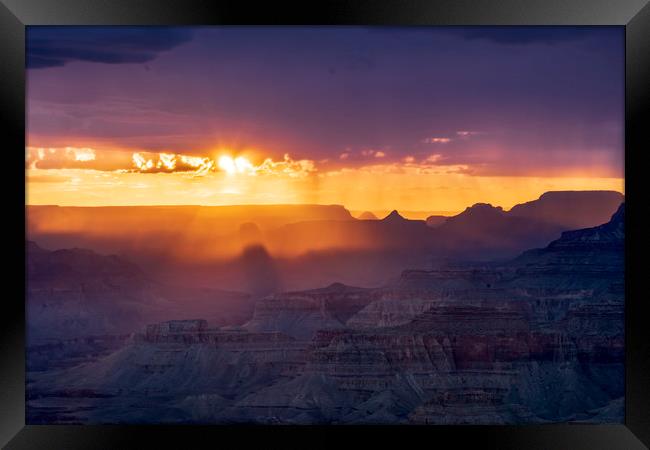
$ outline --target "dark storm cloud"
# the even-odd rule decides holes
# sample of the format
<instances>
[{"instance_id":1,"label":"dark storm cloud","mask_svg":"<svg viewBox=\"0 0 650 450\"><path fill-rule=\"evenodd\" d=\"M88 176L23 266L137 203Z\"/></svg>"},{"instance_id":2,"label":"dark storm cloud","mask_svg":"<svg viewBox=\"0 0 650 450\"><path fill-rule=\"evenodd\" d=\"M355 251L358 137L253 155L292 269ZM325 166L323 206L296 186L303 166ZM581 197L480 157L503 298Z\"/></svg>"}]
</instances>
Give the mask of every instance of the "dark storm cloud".
<instances>
[{"instance_id":1,"label":"dark storm cloud","mask_svg":"<svg viewBox=\"0 0 650 450\"><path fill-rule=\"evenodd\" d=\"M42 27L28 27L26 43L26 55L27 67L33 69L62 66L73 61L83 61L113 64L143 63L155 59L159 53L169 50L192 39L192 32L188 29L161 27L125 27L116 29L115 27Z\"/></svg>"},{"instance_id":2,"label":"dark storm cloud","mask_svg":"<svg viewBox=\"0 0 650 450\"><path fill-rule=\"evenodd\" d=\"M554 45L560 43L583 40L593 35L593 31L597 31L597 28L591 27L591 33L585 33L587 27L576 27L550 26L530 27L506 26L504 27L472 27L451 29L450 31L469 40L483 40L499 44L519 45L538 44Z\"/></svg>"}]
</instances>

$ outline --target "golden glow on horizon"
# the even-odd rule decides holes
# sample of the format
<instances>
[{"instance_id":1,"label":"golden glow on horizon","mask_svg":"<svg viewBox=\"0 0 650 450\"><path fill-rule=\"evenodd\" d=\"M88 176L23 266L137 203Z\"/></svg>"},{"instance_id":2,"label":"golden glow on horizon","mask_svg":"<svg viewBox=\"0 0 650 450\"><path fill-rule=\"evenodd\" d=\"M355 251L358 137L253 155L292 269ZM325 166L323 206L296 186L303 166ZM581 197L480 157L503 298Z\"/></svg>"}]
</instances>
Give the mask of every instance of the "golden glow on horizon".
<instances>
[{"instance_id":1,"label":"golden glow on horizon","mask_svg":"<svg viewBox=\"0 0 650 450\"><path fill-rule=\"evenodd\" d=\"M340 204L353 211L460 211L474 203L485 202L508 209L515 204L535 199L545 192L556 190L613 190L624 193L624 178L602 176L606 171L588 171L550 176L491 176L476 174L472 166L460 164L445 164L439 153L433 153L422 157L406 156L397 161L388 159L386 152L368 151L366 162L348 162L346 158L335 157L333 165L325 160L294 159L287 153L279 161L268 157L256 165L252 151L235 156L228 149L220 149L212 156L196 156L166 152L103 150L81 147L44 148L28 147L26 153L27 204L51 204L80 206L190 204L215 205L250 204Z\"/></svg>"},{"instance_id":2,"label":"golden glow on horizon","mask_svg":"<svg viewBox=\"0 0 650 450\"><path fill-rule=\"evenodd\" d=\"M281 176L233 176L222 170L199 178L184 172L163 173L111 172L77 169L61 169L39 170L28 170L26 204L53 204L75 206L200 204L205 205L253 204L341 204L351 210L457 211L478 202L487 202L507 209L515 204L535 199L545 192L555 190L614 190L624 193L624 182L622 178L603 178L563 177L551 178L529 177L478 177L460 173L418 174L416 169L392 173L382 173L360 170L351 170L303 177Z\"/></svg>"}]
</instances>

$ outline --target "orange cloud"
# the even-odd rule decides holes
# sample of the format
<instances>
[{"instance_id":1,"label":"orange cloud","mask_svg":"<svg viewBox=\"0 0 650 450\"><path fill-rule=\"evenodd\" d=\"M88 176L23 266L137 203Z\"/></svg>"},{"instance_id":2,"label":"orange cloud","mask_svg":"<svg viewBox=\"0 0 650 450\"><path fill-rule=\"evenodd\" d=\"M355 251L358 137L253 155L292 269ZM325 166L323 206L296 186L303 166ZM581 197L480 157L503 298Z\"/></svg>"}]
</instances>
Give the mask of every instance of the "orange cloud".
<instances>
[{"instance_id":1,"label":"orange cloud","mask_svg":"<svg viewBox=\"0 0 650 450\"><path fill-rule=\"evenodd\" d=\"M297 177L303 177L317 171L314 160L303 159L301 160L293 160L288 154L284 154L284 157L282 161L274 161L270 158L265 159L260 165L255 168L256 173L268 175L276 175L283 174L294 178Z\"/></svg>"},{"instance_id":2,"label":"orange cloud","mask_svg":"<svg viewBox=\"0 0 650 450\"><path fill-rule=\"evenodd\" d=\"M430 138L426 138L422 141L423 143L432 144L436 143L445 144L451 142L451 138L443 137L428 137Z\"/></svg>"},{"instance_id":3,"label":"orange cloud","mask_svg":"<svg viewBox=\"0 0 650 450\"><path fill-rule=\"evenodd\" d=\"M268 158L258 165L254 164L244 156L233 157L229 155L221 155L217 160L207 157L182 155L178 154L137 152L132 154L133 171L144 173L158 173L191 172L195 175L204 175L218 170L230 175L286 175L290 177L303 177L317 170L314 160L293 160L288 153L284 155L283 160L278 161Z\"/></svg>"},{"instance_id":4,"label":"orange cloud","mask_svg":"<svg viewBox=\"0 0 650 450\"><path fill-rule=\"evenodd\" d=\"M212 171L216 170L216 165L213 159L203 157L191 156L167 153L153 153L137 152L132 154L133 171L144 173L162 173L185 172L192 172L197 175L204 175Z\"/></svg>"},{"instance_id":5,"label":"orange cloud","mask_svg":"<svg viewBox=\"0 0 650 450\"><path fill-rule=\"evenodd\" d=\"M425 161L429 163L433 163L437 162L441 159L442 155L438 154L432 154L425 159Z\"/></svg>"},{"instance_id":6,"label":"orange cloud","mask_svg":"<svg viewBox=\"0 0 650 450\"><path fill-rule=\"evenodd\" d=\"M110 172L151 174L160 173L185 173L195 176L203 176L213 172L222 172L233 175L268 175L296 177L303 177L317 171L316 162L309 159L294 159L288 154L284 154L281 160L267 158L257 165L244 156L231 156L225 153L217 157L180 154L167 152L108 150L98 150L86 147L59 147L55 148L39 147L25 147L25 168L31 171L81 169Z\"/></svg>"},{"instance_id":7,"label":"orange cloud","mask_svg":"<svg viewBox=\"0 0 650 450\"><path fill-rule=\"evenodd\" d=\"M102 152L101 154L93 148L81 147L71 147L26 147L26 168L33 169L66 169L71 168L101 170L117 170L124 167L125 163L128 161L125 153L115 152Z\"/></svg>"},{"instance_id":8,"label":"orange cloud","mask_svg":"<svg viewBox=\"0 0 650 450\"><path fill-rule=\"evenodd\" d=\"M367 157L383 158L386 157L386 153L383 151L371 149L365 149L360 152L362 156ZM347 152L343 154L347 154L349 157L349 152ZM346 157L340 159L347 159L347 155Z\"/></svg>"}]
</instances>

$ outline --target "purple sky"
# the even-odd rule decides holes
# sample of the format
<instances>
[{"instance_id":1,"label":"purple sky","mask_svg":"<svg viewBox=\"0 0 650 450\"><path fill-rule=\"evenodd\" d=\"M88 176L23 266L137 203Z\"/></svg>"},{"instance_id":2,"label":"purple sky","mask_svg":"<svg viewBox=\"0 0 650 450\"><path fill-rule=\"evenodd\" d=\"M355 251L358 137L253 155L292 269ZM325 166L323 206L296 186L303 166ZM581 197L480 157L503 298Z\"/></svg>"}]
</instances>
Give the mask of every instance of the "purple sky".
<instances>
[{"instance_id":1,"label":"purple sky","mask_svg":"<svg viewBox=\"0 0 650 450\"><path fill-rule=\"evenodd\" d=\"M624 33L622 27L470 27L466 28L254 27L167 28L147 27L29 27L27 35L28 67L28 145L43 147L79 146L108 149L166 151L200 155L222 145L236 150L252 147L275 159L288 152L295 159L329 160L329 165L362 165L369 150L384 152L386 162L438 153L445 164L467 164L475 174L510 175L573 173L623 177L624 65Z\"/></svg>"}]
</instances>

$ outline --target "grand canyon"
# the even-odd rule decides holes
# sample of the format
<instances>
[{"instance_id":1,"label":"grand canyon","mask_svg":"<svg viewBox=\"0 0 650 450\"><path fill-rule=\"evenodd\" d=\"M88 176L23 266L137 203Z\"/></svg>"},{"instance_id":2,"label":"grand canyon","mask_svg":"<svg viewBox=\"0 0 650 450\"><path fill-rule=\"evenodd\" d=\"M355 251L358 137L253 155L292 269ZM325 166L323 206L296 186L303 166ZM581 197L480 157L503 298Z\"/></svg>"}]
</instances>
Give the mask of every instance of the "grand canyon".
<instances>
[{"instance_id":1,"label":"grand canyon","mask_svg":"<svg viewBox=\"0 0 650 450\"><path fill-rule=\"evenodd\" d=\"M132 215L134 208L101 208L29 207L27 254L28 376L28 420L35 423L480 424L575 422L619 422L623 420L624 326L624 202L618 192L551 192L507 210L479 203L432 226L423 220L406 220L396 211L379 220L356 219L342 206L275 206L228 208L149 208ZM199 241L212 243L196 249L206 260L192 265L184 258ZM55 225L65 219L72 231L62 235ZM180 221L189 235L169 236ZM152 250L151 241L171 243ZM120 255L103 253L111 245ZM147 228L146 240L137 231Z\"/></svg>"},{"instance_id":2,"label":"grand canyon","mask_svg":"<svg viewBox=\"0 0 650 450\"><path fill-rule=\"evenodd\" d=\"M40 424L452 425L465 424L622 423L624 418L625 294L625 27L439 26L349 26L28 26L25 30L25 234L26 424Z\"/></svg>"}]
</instances>

